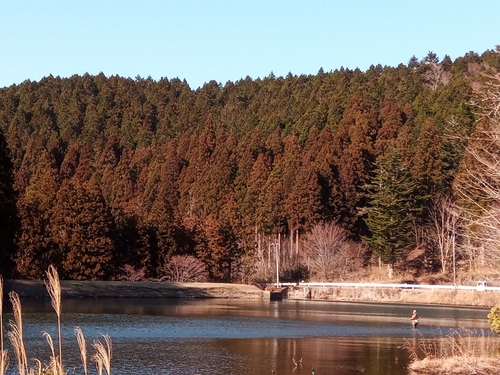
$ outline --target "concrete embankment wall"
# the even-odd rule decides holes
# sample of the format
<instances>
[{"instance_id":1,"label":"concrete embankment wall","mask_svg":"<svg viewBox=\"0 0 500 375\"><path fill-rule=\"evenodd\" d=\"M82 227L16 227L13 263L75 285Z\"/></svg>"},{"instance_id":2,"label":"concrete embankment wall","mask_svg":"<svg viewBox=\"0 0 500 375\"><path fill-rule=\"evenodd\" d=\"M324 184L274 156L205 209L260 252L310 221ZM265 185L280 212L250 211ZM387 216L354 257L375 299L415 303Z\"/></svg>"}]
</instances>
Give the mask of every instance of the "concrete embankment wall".
<instances>
[{"instance_id":1,"label":"concrete embankment wall","mask_svg":"<svg viewBox=\"0 0 500 375\"><path fill-rule=\"evenodd\" d=\"M284 297L290 299L336 300L341 301L363 301L386 302L416 303L427 304L442 304L491 307L500 305L500 292L486 291L482 292L470 290L430 290L418 289L386 288L360 287L315 287L297 286L287 288Z\"/></svg>"}]
</instances>

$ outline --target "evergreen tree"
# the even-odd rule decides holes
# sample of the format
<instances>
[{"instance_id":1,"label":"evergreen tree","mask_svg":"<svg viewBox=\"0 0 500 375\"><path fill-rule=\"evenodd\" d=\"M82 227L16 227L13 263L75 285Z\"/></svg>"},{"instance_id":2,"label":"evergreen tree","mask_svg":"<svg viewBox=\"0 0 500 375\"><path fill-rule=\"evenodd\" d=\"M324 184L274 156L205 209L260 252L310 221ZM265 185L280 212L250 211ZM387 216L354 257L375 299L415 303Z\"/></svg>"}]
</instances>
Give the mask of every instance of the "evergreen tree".
<instances>
[{"instance_id":1,"label":"evergreen tree","mask_svg":"<svg viewBox=\"0 0 500 375\"><path fill-rule=\"evenodd\" d=\"M429 198L437 195L443 191L445 179L443 175L443 164L441 159L442 139L439 135L432 119L427 119L422 129L411 163L411 173L413 178L419 185L421 199L419 204L422 211Z\"/></svg>"},{"instance_id":2,"label":"evergreen tree","mask_svg":"<svg viewBox=\"0 0 500 375\"><path fill-rule=\"evenodd\" d=\"M93 182L84 185L76 181L63 184L57 195L56 205L53 210L53 239L57 242L61 256L64 277L76 280L100 280L113 279L116 271L114 267L114 225L113 220L103 198L99 187Z\"/></svg>"},{"instance_id":3,"label":"evergreen tree","mask_svg":"<svg viewBox=\"0 0 500 375\"><path fill-rule=\"evenodd\" d=\"M282 233L285 229L284 192L284 188L282 180L281 165L278 165L270 174L264 187L261 207L260 205L257 211L258 223L259 230L260 230L267 234L278 233Z\"/></svg>"},{"instance_id":4,"label":"evergreen tree","mask_svg":"<svg viewBox=\"0 0 500 375\"><path fill-rule=\"evenodd\" d=\"M0 221L0 274L6 276L10 276L13 268L13 258L16 248L14 242L14 238L15 234L19 228L19 219L16 204L17 196L13 188L13 166L8 154L7 146L2 132L0 130L0 217L3 217Z\"/></svg>"},{"instance_id":5,"label":"evergreen tree","mask_svg":"<svg viewBox=\"0 0 500 375\"><path fill-rule=\"evenodd\" d=\"M252 232L254 228L262 223L261 215L264 213L261 210L265 201L265 195L263 194L268 179L271 172L271 163L269 159L265 154L262 153L258 155L247 182L247 191L244 200L241 204L242 211L244 216L244 221L250 228L249 232Z\"/></svg>"},{"instance_id":6,"label":"evergreen tree","mask_svg":"<svg viewBox=\"0 0 500 375\"><path fill-rule=\"evenodd\" d=\"M414 219L413 210L413 202L415 198L416 185L411 178L409 171L401 163L401 158L397 150L393 149L385 155L381 155L377 160L373 178L366 186L366 196L369 202L367 207L363 211L366 224L370 234L364 238L367 243L381 261L389 265L391 270L396 263L412 245L412 224Z\"/></svg>"},{"instance_id":7,"label":"evergreen tree","mask_svg":"<svg viewBox=\"0 0 500 375\"><path fill-rule=\"evenodd\" d=\"M19 249L16 255L16 274L24 278L33 279L40 279L44 277L46 271L50 264L60 264L60 259L57 255L56 248L51 231L52 209L56 203L56 194L59 188L59 176L57 172L56 163L48 152L41 150L38 167L31 179L29 185L19 200L18 204L21 220L21 230L18 240Z\"/></svg>"},{"instance_id":8,"label":"evergreen tree","mask_svg":"<svg viewBox=\"0 0 500 375\"><path fill-rule=\"evenodd\" d=\"M335 151L335 164L339 174L340 190L343 195L345 211L342 214L342 220L346 223L349 230L357 232L362 232L360 224L357 215L358 210L365 205L364 198L362 194L361 188L366 182L374 160L374 149L373 144L377 131L378 124L377 117L372 101L365 93L360 93L359 97L353 98L345 112L339 130L334 139Z\"/></svg>"},{"instance_id":9,"label":"evergreen tree","mask_svg":"<svg viewBox=\"0 0 500 375\"><path fill-rule=\"evenodd\" d=\"M208 269L212 279L229 282L231 281L234 265L242 254L239 250L236 239L230 225L226 222L217 220L214 215L210 214L203 222L204 232L204 246L198 246L197 251L197 257L204 262Z\"/></svg>"},{"instance_id":10,"label":"evergreen tree","mask_svg":"<svg viewBox=\"0 0 500 375\"><path fill-rule=\"evenodd\" d=\"M317 173L314 170L308 157L306 156L299 171L296 176L295 182L285 200L284 205L288 219L288 223L290 232L297 230L303 233L307 231L320 220L321 202L321 189L318 183Z\"/></svg>"}]
</instances>

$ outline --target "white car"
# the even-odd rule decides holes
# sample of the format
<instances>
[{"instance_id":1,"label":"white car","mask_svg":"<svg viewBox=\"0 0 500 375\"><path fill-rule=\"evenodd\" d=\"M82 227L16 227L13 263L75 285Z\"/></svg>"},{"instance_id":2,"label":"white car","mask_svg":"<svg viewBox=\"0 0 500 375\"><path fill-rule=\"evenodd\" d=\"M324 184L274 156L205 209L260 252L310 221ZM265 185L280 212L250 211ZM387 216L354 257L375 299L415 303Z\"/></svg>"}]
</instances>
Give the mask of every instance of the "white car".
<instances>
[{"instance_id":1,"label":"white car","mask_svg":"<svg viewBox=\"0 0 500 375\"><path fill-rule=\"evenodd\" d=\"M477 291L485 291L487 286L488 286L488 283L484 281L479 281L477 284Z\"/></svg>"}]
</instances>

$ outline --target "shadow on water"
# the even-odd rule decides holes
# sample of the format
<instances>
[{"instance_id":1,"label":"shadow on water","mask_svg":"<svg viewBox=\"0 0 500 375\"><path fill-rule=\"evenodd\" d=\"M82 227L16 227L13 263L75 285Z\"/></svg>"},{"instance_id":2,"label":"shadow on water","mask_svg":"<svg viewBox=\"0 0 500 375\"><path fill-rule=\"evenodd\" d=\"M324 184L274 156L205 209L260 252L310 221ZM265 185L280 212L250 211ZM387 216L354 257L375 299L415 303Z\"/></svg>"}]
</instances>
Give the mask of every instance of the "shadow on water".
<instances>
[{"instance_id":1,"label":"shadow on water","mask_svg":"<svg viewBox=\"0 0 500 375\"><path fill-rule=\"evenodd\" d=\"M417 340L419 336L433 337L458 328L487 329L487 309L395 304L359 303L285 300L281 302L213 299L201 300L127 299L64 300L62 315L65 365L70 374L83 373L74 333L75 326L81 327L89 343L105 334L110 335L113 341L112 373L117 375L134 373L143 374L271 374L272 369L278 374L310 374L313 365L317 374L350 374L396 375L407 374L408 354L401 347L405 339ZM49 351L41 332L46 331L56 338L56 317L48 300L22 300L25 339L29 356L48 360ZM411 329L409 317L412 308L418 308L421 318L420 329ZM15 374L15 361L11 361L10 374ZM293 365L301 359L302 365Z\"/></svg>"}]
</instances>

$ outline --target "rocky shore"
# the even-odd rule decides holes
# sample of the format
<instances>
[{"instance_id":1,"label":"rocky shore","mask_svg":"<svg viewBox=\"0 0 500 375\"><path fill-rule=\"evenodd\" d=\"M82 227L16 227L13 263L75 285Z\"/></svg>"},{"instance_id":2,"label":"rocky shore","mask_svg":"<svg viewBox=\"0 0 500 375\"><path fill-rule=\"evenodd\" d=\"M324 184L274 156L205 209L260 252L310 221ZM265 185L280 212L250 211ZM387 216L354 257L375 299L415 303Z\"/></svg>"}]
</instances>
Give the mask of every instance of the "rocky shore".
<instances>
[{"instance_id":1,"label":"rocky shore","mask_svg":"<svg viewBox=\"0 0 500 375\"><path fill-rule=\"evenodd\" d=\"M78 281L60 280L62 299L69 298L214 298L269 299L269 292L262 290L255 286L249 285L222 283L184 283L162 282L141 282L119 281ZM15 291L21 298L49 298L44 281L22 280L4 280L4 296L11 291Z\"/></svg>"}]
</instances>

